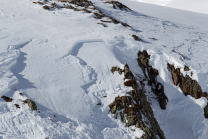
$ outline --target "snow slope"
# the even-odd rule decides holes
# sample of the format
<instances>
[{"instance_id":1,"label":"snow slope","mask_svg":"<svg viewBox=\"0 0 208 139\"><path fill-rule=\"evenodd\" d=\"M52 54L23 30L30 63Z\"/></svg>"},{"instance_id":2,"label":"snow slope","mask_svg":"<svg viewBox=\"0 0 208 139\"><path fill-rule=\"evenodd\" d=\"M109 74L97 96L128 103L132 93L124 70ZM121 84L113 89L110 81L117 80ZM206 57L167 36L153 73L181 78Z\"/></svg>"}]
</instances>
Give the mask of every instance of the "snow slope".
<instances>
[{"instance_id":1,"label":"snow slope","mask_svg":"<svg viewBox=\"0 0 208 139\"><path fill-rule=\"evenodd\" d=\"M203 14L187 11L171 8L166 7L162 6L154 5L152 4L142 3L135 1L117 0L120 2L130 7L131 7L131 9L137 12L147 15L159 18L170 21L174 23L181 24L191 27L193 26L196 27L200 28L204 33L204 31L208 32L208 27L207 29L208 21L208 16L207 14Z\"/></svg>"},{"instance_id":2,"label":"snow slope","mask_svg":"<svg viewBox=\"0 0 208 139\"><path fill-rule=\"evenodd\" d=\"M208 14L208 8L207 10L208 2L207 0L134 0L136 1L145 3L154 4L158 5L163 6L179 9L184 10L195 12L206 14Z\"/></svg>"},{"instance_id":3,"label":"snow slope","mask_svg":"<svg viewBox=\"0 0 208 139\"><path fill-rule=\"evenodd\" d=\"M115 9L109 4L105 4L101 1L91 1L107 15L109 15L129 24L132 28L126 28L120 24L106 23L107 28L97 24L100 20L94 19L92 13L88 13L66 9L49 11L43 10L42 6L32 3L32 0L9 0L0 2L0 87L0 95L5 95L13 98L14 102L6 102L0 98L0 138L7 139L11 139L20 138L24 139L51 138L65 139L72 138L79 139L88 138L119 139L124 138L129 139L142 136L143 132L139 128L134 131L130 130L135 127L125 127L123 123L119 120L115 120L109 112L108 105L113 102L115 97L125 95L130 88L123 86L123 77L116 73L112 74L110 70L112 66L116 66L123 67L125 63L128 63L133 73L142 74L142 70L139 67L136 60L138 51L147 50L151 56L150 65L159 70L159 74L158 81L164 84L166 94L169 100L166 110L161 110L158 103L155 99L151 100L154 113L167 139L204 139L208 138L207 132L208 128L208 120L203 117L203 108L207 101L204 97L197 101L191 97L184 96L180 89L174 86L170 74L167 70L167 61L179 67L186 65L190 66L194 74L193 78L197 80L202 87L203 91L208 91L207 81L208 69L206 62L208 50L208 36L207 32L194 26L178 24L167 20L145 15L135 11L131 12L122 11ZM31 111L28 106L20 101L27 98L31 99L35 101L40 112L36 111ZM137 42L130 36L134 34L138 35L144 42ZM184 59L171 50L182 53L185 57ZM14 104L20 104L20 109L16 108ZM133 5L128 6L133 9ZM169 9L170 13L174 9ZM99 103L103 104L101 106L97 105ZM157 40L150 39L155 37ZM22 92L23 96L18 95ZM190 11L190 18L192 14Z\"/></svg>"}]
</instances>

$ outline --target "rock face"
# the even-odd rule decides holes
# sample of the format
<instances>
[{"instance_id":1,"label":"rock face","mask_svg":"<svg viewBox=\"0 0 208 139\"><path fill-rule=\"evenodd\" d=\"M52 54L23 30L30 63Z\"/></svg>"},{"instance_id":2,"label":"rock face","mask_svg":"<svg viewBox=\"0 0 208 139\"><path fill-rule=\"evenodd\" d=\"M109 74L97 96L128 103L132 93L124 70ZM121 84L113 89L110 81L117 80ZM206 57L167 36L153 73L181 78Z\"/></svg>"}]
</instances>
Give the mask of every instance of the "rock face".
<instances>
[{"instance_id":1,"label":"rock face","mask_svg":"<svg viewBox=\"0 0 208 139\"><path fill-rule=\"evenodd\" d=\"M208 102L204 109L204 114L205 118L208 118Z\"/></svg>"},{"instance_id":2,"label":"rock face","mask_svg":"<svg viewBox=\"0 0 208 139\"><path fill-rule=\"evenodd\" d=\"M107 3L112 4L114 9L117 9L117 6L120 10L124 10L123 9L127 11L129 11L127 10L133 11L125 5L117 1L108 1L104 3Z\"/></svg>"},{"instance_id":3,"label":"rock face","mask_svg":"<svg viewBox=\"0 0 208 139\"><path fill-rule=\"evenodd\" d=\"M197 81L193 80L192 80L187 74L184 78L183 75L181 75L181 81L182 79L181 83L182 83L180 86L181 89L185 95L190 95L195 98L197 99L202 97L202 90L200 86Z\"/></svg>"},{"instance_id":4,"label":"rock face","mask_svg":"<svg viewBox=\"0 0 208 139\"><path fill-rule=\"evenodd\" d=\"M29 99L24 100L23 102L28 104L28 105L31 109L32 110L37 110L37 107L35 102Z\"/></svg>"},{"instance_id":5,"label":"rock face","mask_svg":"<svg viewBox=\"0 0 208 139\"><path fill-rule=\"evenodd\" d=\"M137 82L137 80L129 69L128 65L127 64L124 66L124 70L121 69L113 66L111 71L120 71L124 72L124 79L130 79L123 84L127 83L131 85L126 85L132 87L132 91L128 92L129 96L119 96L115 98L114 102L109 105L110 111L114 116L116 120L119 112L122 122L128 127L134 125L135 125L135 127L139 128L145 132L145 134L139 139L165 139L165 137L163 131L161 130L159 125L157 121L154 116L152 109L149 103L145 94L146 93L143 82L142 81ZM158 94L160 94L160 91L158 91ZM162 88L158 89L159 90Z\"/></svg>"},{"instance_id":6,"label":"rock face","mask_svg":"<svg viewBox=\"0 0 208 139\"><path fill-rule=\"evenodd\" d=\"M206 92L202 92L201 86L199 85L197 81L192 79L192 78L188 77L190 76L186 74L185 77L182 75L179 68L175 68L174 65L172 65L168 63L167 64L167 69L171 72L173 81L175 86L179 85L179 86L183 92L185 96L190 95L196 99L198 99L202 97L206 97L208 100L208 94ZM204 109L204 114L205 118L208 118L208 104L207 104ZM190 70L186 65L184 68L185 71L189 71Z\"/></svg>"},{"instance_id":7,"label":"rock face","mask_svg":"<svg viewBox=\"0 0 208 139\"><path fill-rule=\"evenodd\" d=\"M164 92L164 88L162 84L158 82L157 81L157 77L159 74L157 69L155 69L151 66L149 64L150 55L148 54L146 50L142 51L144 52L138 52L138 56L137 61L142 70L144 75L148 81L148 85L150 85L155 95L157 95L159 104L160 104L161 109L166 109L166 104L167 106L168 99ZM147 70L147 74L146 72Z\"/></svg>"},{"instance_id":8,"label":"rock face","mask_svg":"<svg viewBox=\"0 0 208 139\"><path fill-rule=\"evenodd\" d=\"M189 75L185 75L185 77L182 75L179 68L175 68L174 65L172 65L168 63L167 66L168 70L171 72L173 81L175 86L179 85L179 87L180 87L184 94L185 95L190 95L195 98L197 99L202 97L202 90L200 86L197 81L192 79L192 78L189 77Z\"/></svg>"},{"instance_id":9,"label":"rock face","mask_svg":"<svg viewBox=\"0 0 208 139\"><path fill-rule=\"evenodd\" d=\"M180 69L178 68L175 69L173 65L170 65L168 62L167 67L167 68L170 72L171 70L172 76L172 78L175 86L176 85L177 86L179 84L181 84L181 76Z\"/></svg>"},{"instance_id":10,"label":"rock face","mask_svg":"<svg viewBox=\"0 0 208 139\"><path fill-rule=\"evenodd\" d=\"M6 101L8 102L12 102L13 99L5 96L0 97L2 98Z\"/></svg>"}]
</instances>

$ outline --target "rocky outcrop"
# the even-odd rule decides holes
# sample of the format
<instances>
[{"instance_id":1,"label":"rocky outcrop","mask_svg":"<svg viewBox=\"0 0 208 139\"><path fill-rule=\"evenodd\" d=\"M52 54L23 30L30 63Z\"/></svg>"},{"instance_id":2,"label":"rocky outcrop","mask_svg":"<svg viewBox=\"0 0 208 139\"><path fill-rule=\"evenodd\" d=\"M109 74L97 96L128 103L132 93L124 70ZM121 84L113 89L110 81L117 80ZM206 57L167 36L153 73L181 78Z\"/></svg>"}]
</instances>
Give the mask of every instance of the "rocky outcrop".
<instances>
[{"instance_id":1,"label":"rocky outcrop","mask_svg":"<svg viewBox=\"0 0 208 139\"><path fill-rule=\"evenodd\" d=\"M167 68L170 72L171 70L172 78L175 86L176 85L177 86L179 84L181 84L181 76L180 69L179 68L175 68L174 65L170 65L168 62L167 67Z\"/></svg>"},{"instance_id":2,"label":"rocky outcrop","mask_svg":"<svg viewBox=\"0 0 208 139\"><path fill-rule=\"evenodd\" d=\"M200 86L196 80L194 80L186 74L184 78L183 74L180 72L180 68L175 68L174 65L172 65L168 63L167 64L167 69L171 72L173 81L175 86L179 85L179 86L183 92L185 96L190 95L196 99L198 99L202 97L206 97L208 100L208 94L206 92L202 92L201 86ZM208 104L207 104L204 109L204 114L205 118L208 118ZM190 70L189 67L185 66L184 69L185 71L189 71Z\"/></svg>"},{"instance_id":3,"label":"rocky outcrop","mask_svg":"<svg viewBox=\"0 0 208 139\"><path fill-rule=\"evenodd\" d=\"M171 72L173 81L175 86L179 85L179 86L183 92L185 96L186 95L190 95L195 98L197 99L202 97L202 90L200 86L197 81L192 79L192 78L188 77L190 76L186 74L184 78L183 74L181 74L180 69L181 68L175 68L174 65L172 65L168 63L167 66L168 70Z\"/></svg>"},{"instance_id":4,"label":"rocky outcrop","mask_svg":"<svg viewBox=\"0 0 208 139\"><path fill-rule=\"evenodd\" d=\"M13 99L3 95L1 98L2 98L7 102L12 102Z\"/></svg>"},{"instance_id":5,"label":"rocky outcrop","mask_svg":"<svg viewBox=\"0 0 208 139\"><path fill-rule=\"evenodd\" d=\"M185 65L184 70L185 71L189 71L191 69L189 67Z\"/></svg>"},{"instance_id":6,"label":"rocky outcrop","mask_svg":"<svg viewBox=\"0 0 208 139\"><path fill-rule=\"evenodd\" d=\"M20 109L19 105L18 104L14 104L16 107Z\"/></svg>"},{"instance_id":7,"label":"rocky outcrop","mask_svg":"<svg viewBox=\"0 0 208 139\"><path fill-rule=\"evenodd\" d=\"M205 118L208 118L208 102L204 109L204 114Z\"/></svg>"},{"instance_id":8,"label":"rocky outcrop","mask_svg":"<svg viewBox=\"0 0 208 139\"><path fill-rule=\"evenodd\" d=\"M94 13L95 16L93 17L96 19L101 19L105 17L106 17L112 21L106 21L102 20L102 22L106 22L110 23L119 24L119 23L125 27L130 27L131 29L131 26L126 23L120 21L115 18L112 17L107 15L103 14L101 10L92 3L91 1L87 0L58 0L56 1L61 2L68 3L68 4L64 4L62 5L64 6L60 6L56 3L51 3L48 1L46 2L32 2L36 4L44 5L43 8L44 10L48 10L51 11L55 9L65 8L67 9L71 9L75 11L83 11L87 13ZM105 2L103 3L108 3L113 4L114 9L115 8L118 8L122 10L131 11L128 7L121 3L117 1L111 1L109 2ZM108 27L106 25L102 23L97 23L103 25L104 27ZM78 6L83 7L83 9L79 8L77 8ZM76 6L68 5L69 4L73 4ZM50 3L50 5L49 7L48 5ZM47 5L45 5L46 3Z\"/></svg>"},{"instance_id":9,"label":"rocky outcrop","mask_svg":"<svg viewBox=\"0 0 208 139\"><path fill-rule=\"evenodd\" d=\"M202 97L202 90L200 86L196 80L194 80L187 75L184 77L182 74L181 76L181 83L180 87L184 94L186 95L190 95L195 98L197 99Z\"/></svg>"},{"instance_id":10,"label":"rocky outcrop","mask_svg":"<svg viewBox=\"0 0 208 139\"><path fill-rule=\"evenodd\" d=\"M44 8L42 9L50 11L50 7L46 5L42 7Z\"/></svg>"},{"instance_id":11,"label":"rocky outcrop","mask_svg":"<svg viewBox=\"0 0 208 139\"><path fill-rule=\"evenodd\" d=\"M31 109L32 110L37 110L37 107L35 102L29 99L27 99L21 102L25 103L29 104L28 105Z\"/></svg>"},{"instance_id":12,"label":"rocky outcrop","mask_svg":"<svg viewBox=\"0 0 208 139\"><path fill-rule=\"evenodd\" d=\"M155 69L151 66L149 64L150 55L148 54L146 50L142 51L144 52L138 52L138 56L137 61L142 70L145 77L148 81L148 85L150 85L152 89L152 90L157 97L158 99L158 101L160 105L161 109L166 109L166 104L167 106L168 99L164 92L164 88L162 84L157 81L157 77L159 74L157 69ZM147 74L146 72L147 70Z\"/></svg>"},{"instance_id":13,"label":"rocky outcrop","mask_svg":"<svg viewBox=\"0 0 208 139\"><path fill-rule=\"evenodd\" d=\"M163 131L161 130L159 125L157 121L154 116L152 109L149 102L148 102L145 89L145 86L143 82L139 80L137 80L130 70L127 64L124 66L124 70L121 69L117 67L112 67L111 72L117 71L121 73L120 74L124 73L124 80L127 79L129 80L124 83L124 85L131 87L132 87L132 90L128 92L129 96L119 96L115 98L114 102L109 105L110 111L114 116L116 120L119 113L120 114L121 120L128 127L134 125L135 125L135 127L139 128L145 132L145 134L139 139L165 139L165 137ZM158 88L159 91L162 88ZM159 92L158 90L158 94L160 94Z\"/></svg>"},{"instance_id":14,"label":"rocky outcrop","mask_svg":"<svg viewBox=\"0 0 208 139\"><path fill-rule=\"evenodd\" d=\"M137 36L136 35L132 35L133 38L137 41L142 41L142 39L141 39Z\"/></svg>"},{"instance_id":15,"label":"rocky outcrop","mask_svg":"<svg viewBox=\"0 0 208 139\"><path fill-rule=\"evenodd\" d=\"M112 4L114 9L120 8L118 9L123 10L129 11L127 10L133 11L125 5L117 1L108 1L103 3L107 3Z\"/></svg>"}]
</instances>

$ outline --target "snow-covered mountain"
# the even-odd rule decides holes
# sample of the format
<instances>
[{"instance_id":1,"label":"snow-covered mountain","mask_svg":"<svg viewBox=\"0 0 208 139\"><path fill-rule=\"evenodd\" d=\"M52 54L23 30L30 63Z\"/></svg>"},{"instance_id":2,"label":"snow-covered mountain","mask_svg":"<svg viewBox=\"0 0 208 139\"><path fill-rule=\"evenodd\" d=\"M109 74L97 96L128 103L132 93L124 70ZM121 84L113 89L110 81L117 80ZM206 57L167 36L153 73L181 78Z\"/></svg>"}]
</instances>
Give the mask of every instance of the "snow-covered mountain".
<instances>
[{"instance_id":1,"label":"snow-covered mountain","mask_svg":"<svg viewBox=\"0 0 208 139\"><path fill-rule=\"evenodd\" d=\"M196 99L190 95L185 96L179 86L175 86L171 74L167 68L167 63L173 64L176 68L180 68L181 75L187 74L200 85L203 92L208 92L208 68L206 59L208 59L208 31L205 25L208 21L207 15L173 9L165 7L165 11L153 5L142 4L144 11L138 8L139 2L119 0L133 10L119 8L103 1L81 1L53 0L49 1L27 0L9 0L0 2L0 96L6 96L13 99L11 102L6 102L4 97L0 99L0 139L42 139L46 138L53 139L132 139L139 138L148 132L146 129L136 128L135 123L127 128L121 119L122 115L115 118L109 111L109 104L113 103L118 96L130 96L127 92L133 89L124 85L124 72L111 74L111 67L118 67L122 69L127 62L133 76L142 79L146 93L147 99L151 105L154 116L163 132L166 139L208 139L208 121L204 115L204 108L207 104L206 96ZM158 71L157 81L163 85L168 101L165 109L161 109L158 98L147 82L143 71L138 64L138 52L146 50L149 56L149 64ZM38 110L31 110L29 100L35 101ZM184 71L185 65L189 67L190 71ZM149 124L144 117L145 125ZM162 10L165 14L159 14ZM176 17L172 15L178 13ZM198 20L201 24L197 25ZM146 13L151 10L150 14Z\"/></svg>"},{"instance_id":2,"label":"snow-covered mountain","mask_svg":"<svg viewBox=\"0 0 208 139\"><path fill-rule=\"evenodd\" d=\"M208 1L206 0L134 0L136 1L145 3L154 4L158 5L163 6L179 9L184 10L195 12L206 14L208 14Z\"/></svg>"}]
</instances>

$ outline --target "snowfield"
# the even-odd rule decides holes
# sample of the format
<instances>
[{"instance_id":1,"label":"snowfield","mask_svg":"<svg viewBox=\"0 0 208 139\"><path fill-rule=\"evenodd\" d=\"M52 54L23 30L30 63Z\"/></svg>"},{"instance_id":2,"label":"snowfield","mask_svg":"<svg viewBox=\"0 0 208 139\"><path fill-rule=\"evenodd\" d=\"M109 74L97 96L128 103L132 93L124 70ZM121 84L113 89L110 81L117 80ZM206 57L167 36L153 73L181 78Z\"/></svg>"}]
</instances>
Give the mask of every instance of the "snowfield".
<instances>
[{"instance_id":1,"label":"snowfield","mask_svg":"<svg viewBox=\"0 0 208 139\"><path fill-rule=\"evenodd\" d=\"M208 2L207 0L133 0L136 1L146 3L158 5L168 7L184 10L195 12L206 14L208 14L208 8L207 10Z\"/></svg>"},{"instance_id":2,"label":"snowfield","mask_svg":"<svg viewBox=\"0 0 208 139\"><path fill-rule=\"evenodd\" d=\"M112 74L110 70L114 66L122 67L127 63L134 74L144 75L136 60L138 51L146 50L151 55L150 60L150 64L159 71L158 79L164 86L165 93L169 99L166 110L161 110L157 101L153 97L150 101L156 118L167 139L208 139L208 120L204 118L204 108L207 103L207 99L203 97L197 100L190 96L185 96L179 87L174 85L172 79L171 74L167 69L167 62L183 69L185 65L189 66L191 71L181 71L190 75L193 71L193 77L200 85L203 91L208 92L208 32L207 28L203 28L208 21L206 16L202 14L197 14L199 19L193 18L192 12L186 12L169 18L179 22L169 21L165 18L159 18L144 14L135 10L135 3L121 1L134 11L129 11L114 9L112 5L103 3L103 1L92 0L93 4L99 8L105 14L114 17L119 20L130 25L132 28L122 26L120 23L116 24L105 22L105 27L96 23L101 23L100 19L95 19L93 13L87 13L83 11L75 11L71 9L53 9L52 11L44 10L41 5L33 3L33 0L9 0L0 2L0 96L4 95L15 99L11 102L7 102L0 98L0 139L42 139L46 138L53 139L131 139L140 138L144 132L134 126L126 127L119 118L115 119L109 111L108 105L114 101L115 97L120 96L125 96L127 91L132 90L128 87L125 87L123 83L123 77L116 73ZM37 104L38 111L33 111L26 105L21 102L28 98L32 100ZM174 11L177 13L183 13L183 11L166 8L166 17ZM138 36L144 41L135 41L132 37L133 33ZM151 11L157 13L157 8L153 8ZM60 7L63 3L55 1ZM14 104L18 104L21 108L16 108ZM178 52L182 54L185 58L181 57ZM101 20L109 20L106 17ZM22 97L19 93L23 93Z\"/></svg>"}]
</instances>

